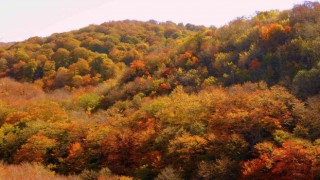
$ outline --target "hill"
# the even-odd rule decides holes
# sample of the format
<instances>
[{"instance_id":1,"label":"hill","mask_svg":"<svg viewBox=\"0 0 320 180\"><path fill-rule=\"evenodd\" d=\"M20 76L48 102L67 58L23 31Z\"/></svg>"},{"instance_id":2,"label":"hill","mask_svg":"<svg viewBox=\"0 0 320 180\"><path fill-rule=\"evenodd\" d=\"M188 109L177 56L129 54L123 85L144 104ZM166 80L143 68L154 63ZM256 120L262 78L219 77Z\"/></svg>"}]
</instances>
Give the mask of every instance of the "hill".
<instances>
[{"instance_id":1,"label":"hill","mask_svg":"<svg viewBox=\"0 0 320 180\"><path fill-rule=\"evenodd\" d=\"M85 174L97 177L100 170L105 168L116 174L144 179L169 177L189 179L280 178L320 178L319 157L320 119L319 109L320 75L320 4L316 2L306 2L286 11L261 12L249 19L239 18L220 28L151 21L146 22L134 21L116 21L90 26L74 31L54 34L46 38L35 37L6 46L0 46L0 150L0 159L8 163L37 162L60 174Z\"/></svg>"},{"instance_id":2,"label":"hill","mask_svg":"<svg viewBox=\"0 0 320 180\"><path fill-rule=\"evenodd\" d=\"M0 46L2 46L6 47L14 44L14 42L0 42Z\"/></svg>"},{"instance_id":3,"label":"hill","mask_svg":"<svg viewBox=\"0 0 320 180\"><path fill-rule=\"evenodd\" d=\"M311 79L304 79L312 68L318 69L317 65L319 54L319 11L317 3L307 2L303 5L297 6L289 11L283 11L261 12L251 19L237 19L220 28L208 28L189 24L185 25L181 24L177 25L171 22L159 23L155 21L146 22L128 21L105 23L101 25L94 25L78 30L60 34L54 34L46 38L33 37L23 42L16 43L12 46L2 50L0 68L2 72L1 77L9 76L20 81L35 82L42 85L44 89L54 89L64 87L77 87L97 84L103 81L118 78L121 86L139 77L148 76L163 83L170 84L172 90L176 86L174 83L193 88L198 88L204 83L214 79L216 85L227 86L247 82L258 82L262 80L270 85L281 84L294 92L298 97L305 98L318 92L319 84L313 83ZM300 82L308 82L306 87ZM313 72L311 76L317 76Z\"/></svg>"}]
</instances>

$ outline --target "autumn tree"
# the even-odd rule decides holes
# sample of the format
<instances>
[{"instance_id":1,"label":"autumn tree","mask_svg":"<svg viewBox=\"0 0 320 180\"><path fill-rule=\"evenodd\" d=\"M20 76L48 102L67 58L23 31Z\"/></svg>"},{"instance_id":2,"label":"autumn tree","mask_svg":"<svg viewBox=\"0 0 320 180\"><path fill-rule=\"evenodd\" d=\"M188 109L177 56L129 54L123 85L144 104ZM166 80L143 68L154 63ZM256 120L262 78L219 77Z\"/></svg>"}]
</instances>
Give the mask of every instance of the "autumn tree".
<instances>
[{"instance_id":1,"label":"autumn tree","mask_svg":"<svg viewBox=\"0 0 320 180\"><path fill-rule=\"evenodd\" d=\"M55 61L56 65L56 69L58 69L60 67L67 67L69 65L70 61L70 53L67 49L61 48L60 48L52 55L52 59Z\"/></svg>"},{"instance_id":2,"label":"autumn tree","mask_svg":"<svg viewBox=\"0 0 320 180\"><path fill-rule=\"evenodd\" d=\"M243 169L242 173L244 178L250 178L269 179L280 178L289 179L294 178L309 179L313 179L312 165L313 167L312 159L313 159L310 147L310 144L303 142L303 145L296 141L287 141L282 144L282 147L278 148L272 147L272 145L265 143L256 145L256 148L260 148L260 146L266 146L271 148L269 149L261 149L259 157L257 158L243 163Z\"/></svg>"},{"instance_id":3,"label":"autumn tree","mask_svg":"<svg viewBox=\"0 0 320 180\"><path fill-rule=\"evenodd\" d=\"M22 146L16 153L15 158L14 158L16 163L21 162L27 161L28 162L37 162L44 163L45 161L45 157L51 148L53 148L56 144L56 140L48 138L48 137L40 135L35 135L33 136L27 140L27 143Z\"/></svg>"}]
</instances>

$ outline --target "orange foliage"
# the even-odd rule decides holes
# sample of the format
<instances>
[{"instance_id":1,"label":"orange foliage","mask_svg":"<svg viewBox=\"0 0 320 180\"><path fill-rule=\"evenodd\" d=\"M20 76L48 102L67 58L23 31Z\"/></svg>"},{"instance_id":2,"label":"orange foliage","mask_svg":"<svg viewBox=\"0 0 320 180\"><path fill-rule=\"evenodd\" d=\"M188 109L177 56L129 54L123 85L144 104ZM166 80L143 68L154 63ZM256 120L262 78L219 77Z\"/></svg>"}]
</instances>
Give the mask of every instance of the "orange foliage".
<instances>
[{"instance_id":1,"label":"orange foliage","mask_svg":"<svg viewBox=\"0 0 320 180\"><path fill-rule=\"evenodd\" d=\"M266 27L262 27L260 37L264 40L268 40L270 37L269 33L269 29Z\"/></svg>"},{"instance_id":2,"label":"orange foliage","mask_svg":"<svg viewBox=\"0 0 320 180\"><path fill-rule=\"evenodd\" d=\"M286 26L284 27L286 34L287 32L287 34L291 32L292 27L288 26Z\"/></svg>"},{"instance_id":3,"label":"orange foliage","mask_svg":"<svg viewBox=\"0 0 320 180\"><path fill-rule=\"evenodd\" d=\"M68 165L68 169L69 168L76 172L81 172L86 165L85 164L85 154L84 150L79 142L76 142L72 144L69 150L69 154L67 158L64 159L65 163Z\"/></svg>"},{"instance_id":4,"label":"orange foliage","mask_svg":"<svg viewBox=\"0 0 320 180\"><path fill-rule=\"evenodd\" d=\"M185 65L189 66L193 66L199 63L200 62L199 58L194 55L191 51L187 51L183 54L180 54L177 60L177 64L180 66L184 66Z\"/></svg>"},{"instance_id":5,"label":"orange foliage","mask_svg":"<svg viewBox=\"0 0 320 180\"><path fill-rule=\"evenodd\" d=\"M257 158L243 163L243 169L242 173L244 178L257 177L255 178L262 179L264 178L269 179L297 179L295 178L302 179L312 179L312 165L313 167L312 161L314 157L312 157L312 149L308 150L307 148L300 145L293 141L287 141L282 144L282 147L276 148L272 151L268 153L267 151L263 153Z\"/></svg>"},{"instance_id":6,"label":"orange foliage","mask_svg":"<svg viewBox=\"0 0 320 180\"><path fill-rule=\"evenodd\" d=\"M55 173L56 172L51 171L43 166L39 164L34 164L24 163L17 165L8 165L1 163L0 166L0 179L7 180L34 180L39 179L43 180L56 179L64 180L79 179L78 177L74 176L60 176Z\"/></svg>"},{"instance_id":7,"label":"orange foliage","mask_svg":"<svg viewBox=\"0 0 320 180\"><path fill-rule=\"evenodd\" d=\"M30 107L28 107L28 116L22 119L22 120L26 122L26 121L37 120L37 119L49 122L52 122L64 120L68 118L68 116L65 110L60 107L59 106L57 103L53 102L44 102L46 103L32 104L31 103Z\"/></svg>"},{"instance_id":8,"label":"orange foliage","mask_svg":"<svg viewBox=\"0 0 320 180\"><path fill-rule=\"evenodd\" d=\"M131 68L137 70L142 69L146 66L145 65L144 61L140 60L137 60L133 61L130 65Z\"/></svg>"},{"instance_id":9,"label":"orange foliage","mask_svg":"<svg viewBox=\"0 0 320 180\"><path fill-rule=\"evenodd\" d=\"M78 142L76 142L72 144L70 149L69 152L70 156L72 156L77 152L81 150L81 144Z\"/></svg>"},{"instance_id":10,"label":"orange foliage","mask_svg":"<svg viewBox=\"0 0 320 180\"><path fill-rule=\"evenodd\" d=\"M10 114L6 117L5 122L9 124L13 124L18 122L22 119L28 116L28 113L26 112L14 112Z\"/></svg>"},{"instance_id":11,"label":"orange foliage","mask_svg":"<svg viewBox=\"0 0 320 180\"><path fill-rule=\"evenodd\" d=\"M281 24L275 23L270 23L272 24L268 24L270 25L266 27L267 26L262 27L261 31L260 36L262 40L268 40L277 34L283 34L281 33L286 34L290 33L291 29L291 28L292 27L288 26L283 27Z\"/></svg>"},{"instance_id":12,"label":"orange foliage","mask_svg":"<svg viewBox=\"0 0 320 180\"><path fill-rule=\"evenodd\" d=\"M263 177L262 169L266 167L266 162L261 159L253 159L253 160L243 163L243 169L242 173L244 177L247 177L254 176L258 178L259 177Z\"/></svg>"},{"instance_id":13,"label":"orange foliage","mask_svg":"<svg viewBox=\"0 0 320 180\"><path fill-rule=\"evenodd\" d=\"M161 83L158 88L157 91L157 92L161 93L162 92L166 92L171 89L171 85L168 83Z\"/></svg>"},{"instance_id":14,"label":"orange foliage","mask_svg":"<svg viewBox=\"0 0 320 180\"><path fill-rule=\"evenodd\" d=\"M216 107L215 113L209 122L209 128L215 132L224 132L253 133L253 136L259 136L256 134L262 133L257 129L264 128L260 130L272 133L277 129L281 128L285 125L292 124L292 116L286 104L286 100L296 105L299 105L299 101L297 100L285 90L281 88L274 88L270 90L257 90L251 91L235 85L229 93L223 92L219 96L221 97L226 96L229 98L217 98L215 105Z\"/></svg>"},{"instance_id":15,"label":"orange foliage","mask_svg":"<svg viewBox=\"0 0 320 180\"><path fill-rule=\"evenodd\" d=\"M187 51L183 54L180 54L179 57L179 59L188 59L192 57L193 56L191 51Z\"/></svg>"}]
</instances>

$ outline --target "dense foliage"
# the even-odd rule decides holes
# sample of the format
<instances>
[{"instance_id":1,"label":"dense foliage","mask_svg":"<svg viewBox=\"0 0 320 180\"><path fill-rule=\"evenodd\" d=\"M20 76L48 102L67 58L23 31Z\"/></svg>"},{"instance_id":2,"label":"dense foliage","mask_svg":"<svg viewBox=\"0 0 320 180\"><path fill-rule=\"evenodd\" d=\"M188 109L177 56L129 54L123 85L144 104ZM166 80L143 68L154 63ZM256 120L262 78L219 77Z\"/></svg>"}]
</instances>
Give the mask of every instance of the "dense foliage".
<instances>
[{"instance_id":1,"label":"dense foliage","mask_svg":"<svg viewBox=\"0 0 320 180\"><path fill-rule=\"evenodd\" d=\"M249 19L239 18L220 28L178 24L170 22L160 23L154 21L144 22L132 21L110 22L99 25L93 25L75 31L52 35L46 38L34 37L22 42L0 46L0 120L0 159L6 163L17 164L25 162L39 164L33 166L26 164L0 167L9 171L21 168L38 169L50 178L54 177L53 171L63 175L80 174L63 178L105 179L103 178L126 179L133 177L144 179L260 179L273 179L277 178L290 179L305 179L320 178L320 50L320 4L316 2L306 2L295 6L292 10L261 12ZM40 164L51 170L45 170Z\"/></svg>"}]
</instances>

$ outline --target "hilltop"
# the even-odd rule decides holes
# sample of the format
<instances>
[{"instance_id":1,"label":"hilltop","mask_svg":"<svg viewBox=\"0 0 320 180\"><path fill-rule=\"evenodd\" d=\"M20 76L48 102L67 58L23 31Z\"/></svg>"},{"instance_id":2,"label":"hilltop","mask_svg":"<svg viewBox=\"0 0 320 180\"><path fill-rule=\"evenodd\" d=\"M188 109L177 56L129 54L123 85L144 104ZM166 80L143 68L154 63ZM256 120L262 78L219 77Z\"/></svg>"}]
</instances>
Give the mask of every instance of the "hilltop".
<instances>
[{"instance_id":1,"label":"hilltop","mask_svg":"<svg viewBox=\"0 0 320 180\"><path fill-rule=\"evenodd\" d=\"M14 44L14 42L0 42L0 46L2 46L6 47Z\"/></svg>"}]
</instances>

